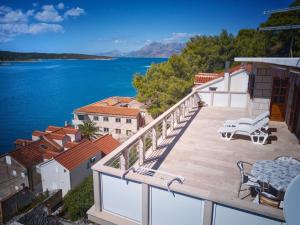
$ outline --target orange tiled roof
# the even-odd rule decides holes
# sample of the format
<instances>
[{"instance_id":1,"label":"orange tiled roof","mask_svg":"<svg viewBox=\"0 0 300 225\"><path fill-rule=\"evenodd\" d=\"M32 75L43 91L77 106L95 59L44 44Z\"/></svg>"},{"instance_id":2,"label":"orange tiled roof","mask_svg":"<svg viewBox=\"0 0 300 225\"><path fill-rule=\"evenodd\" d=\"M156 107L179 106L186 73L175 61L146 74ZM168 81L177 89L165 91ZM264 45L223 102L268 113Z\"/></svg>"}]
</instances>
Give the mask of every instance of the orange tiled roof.
<instances>
[{"instance_id":1,"label":"orange tiled roof","mask_svg":"<svg viewBox=\"0 0 300 225\"><path fill-rule=\"evenodd\" d=\"M69 126L67 127L62 127L52 126L48 126L46 130L46 132L51 132L59 134L75 134L79 131L78 130L74 128Z\"/></svg>"},{"instance_id":2,"label":"orange tiled roof","mask_svg":"<svg viewBox=\"0 0 300 225\"><path fill-rule=\"evenodd\" d=\"M42 136L46 134L45 132L36 130L36 132L35 130L32 134L32 136L37 136L38 137Z\"/></svg>"},{"instance_id":3,"label":"orange tiled roof","mask_svg":"<svg viewBox=\"0 0 300 225\"><path fill-rule=\"evenodd\" d=\"M95 145L106 155L108 154L118 147L120 144L117 140L112 137L112 135L106 135L94 141L93 142L94 146Z\"/></svg>"},{"instance_id":4,"label":"orange tiled roof","mask_svg":"<svg viewBox=\"0 0 300 225\"><path fill-rule=\"evenodd\" d=\"M51 159L58 155L60 153L51 151L47 151L43 154L43 158L46 159Z\"/></svg>"},{"instance_id":5,"label":"orange tiled roof","mask_svg":"<svg viewBox=\"0 0 300 225\"><path fill-rule=\"evenodd\" d=\"M56 140L62 140L67 136L63 134L52 133L48 133L43 136L46 136L48 138L50 138Z\"/></svg>"},{"instance_id":6,"label":"orange tiled roof","mask_svg":"<svg viewBox=\"0 0 300 225\"><path fill-rule=\"evenodd\" d=\"M131 102L135 99L128 97L124 97L114 96L91 104L77 109L76 108L75 112L80 113L90 113L104 115L115 115L132 117L136 117L140 114L140 110L136 108L123 107L122 104L126 104Z\"/></svg>"},{"instance_id":7,"label":"orange tiled roof","mask_svg":"<svg viewBox=\"0 0 300 225\"><path fill-rule=\"evenodd\" d=\"M206 83L213 80L218 78L223 77L225 72L223 70L222 72L216 73L199 73L196 75L195 76L194 84L201 84ZM229 68L229 74L231 74L239 70L244 69L247 71L250 71L252 67L252 65L251 64L248 64L244 65L239 65Z\"/></svg>"},{"instance_id":8,"label":"orange tiled roof","mask_svg":"<svg viewBox=\"0 0 300 225\"><path fill-rule=\"evenodd\" d=\"M31 143L32 141L33 140L23 139L16 139L16 141L14 143L17 145L26 145Z\"/></svg>"},{"instance_id":9,"label":"orange tiled roof","mask_svg":"<svg viewBox=\"0 0 300 225\"><path fill-rule=\"evenodd\" d=\"M69 149L70 148L71 148L77 145L79 143L75 142L70 142L70 141L66 143L64 147Z\"/></svg>"},{"instance_id":10,"label":"orange tiled roof","mask_svg":"<svg viewBox=\"0 0 300 225\"><path fill-rule=\"evenodd\" d=\"M94 156L99 152L111 151L117 147L116 140L110 135L106 135L93 142L89 140L85 140L80 143L74 147L71 148L65 151L53 158L57 161L62 165L69 170L72 170L90 158Z\"/></svg>"},{"instance_id":11,"label":"orange tiled roof","mask_svg":"<svg viewBox=\"0 0 300 225\"><path fill-rule=\"evenodd\" d=\"M47 151L56 152L60 152L61 150L55 147L44 139L39 139L41 140L35 141L25 146L23 146L17 149L10 152L9 151L9 155L12 157L25 167L29 168L43 162L43 156Z\"/></svg>"},{"instance_id":12,"label":"orange tiled roof","mask_svg":"<svg viewBox=\"0 0 300 225\"><path fill-rule=\"evenodd\" d=\"M76 112L81 113L92 113L104 115L116 115L132 117L136 117L139 115L140 111L140 110L135 108L131 108L115 106L101 106L89 105L84 107L83 107L76 110Z\"/></svg>"}]
</instances>

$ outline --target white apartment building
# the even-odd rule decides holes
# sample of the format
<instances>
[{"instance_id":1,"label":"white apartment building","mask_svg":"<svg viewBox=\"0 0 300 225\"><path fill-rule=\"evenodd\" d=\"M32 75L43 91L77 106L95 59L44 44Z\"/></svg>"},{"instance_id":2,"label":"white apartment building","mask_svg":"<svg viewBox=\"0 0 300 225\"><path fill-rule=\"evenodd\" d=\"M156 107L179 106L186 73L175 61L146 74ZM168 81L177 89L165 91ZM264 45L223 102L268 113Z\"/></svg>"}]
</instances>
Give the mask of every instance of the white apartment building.
<instances>
[{"instance_id":1,"label":"white apartment building","mask_svg":"<svg viewBox=\"0 0 300 225\"><path fill-rule=\"evenodd\" d=\"M112 134L114 138L123 140L127 138L138 131L140 127L144 126L144 112L139 109L140 104L132 98L126 97L112 97L105 99L77 109L74 112L73 124L77 129L79 124L83 124L83 121L92 121L97 125L99 134Z\"/></svg>"}]
</instances>

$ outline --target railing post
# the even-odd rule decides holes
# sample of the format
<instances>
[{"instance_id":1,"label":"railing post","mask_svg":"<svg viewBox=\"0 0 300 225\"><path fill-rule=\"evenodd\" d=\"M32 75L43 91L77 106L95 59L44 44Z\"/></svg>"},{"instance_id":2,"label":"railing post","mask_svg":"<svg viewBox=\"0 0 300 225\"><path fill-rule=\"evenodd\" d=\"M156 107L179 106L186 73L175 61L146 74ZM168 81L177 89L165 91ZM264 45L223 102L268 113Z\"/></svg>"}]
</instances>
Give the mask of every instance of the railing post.
<instances>
[{"instance_id":1,"label":"railing post","mask_svg":"<svg viewBox=\"0 0 300 225\"><path fill-rule=\"evenodd\" d=\"M142 185L142 219L141 224L144 225L148 225L149 223L149 203L150 205L149 196L149 185L144 183Z\"/></svg>"},{"instance_id":2,"label":"railing post","mask_svg":"<svg viewBox=\"0 0 300 225\"><path fill-rule=\"evenodd\" d=\"M232 93L228 92L228 107L231 107L231 94Z\"/></svg>"},{"instance_id":3,"label":"railing post","mask_svg":"<svg viewBox=\"0 0 300 225\"><path fill-rule=\"evenodd\" d=\"M170 131L173 131L174 129L174 113L173 111L170 115Z\"/></svg>"},{"instance_id":4,"label":"railing post","mask_svg":"<svg viewBox=\"0 0 300 225\"><path fill-rule=\"evenodd\" d=\"M166 139L167 135L167 123L165 117L162 121L162 139Z\"/></svg>"},{"instance_id":5,"label":"railing post","mask_svg":"<svg viewBox=\"0 0 300 225\"><path fill-rule=\"evenodd\" d=\"M102 211L102 205L101 186L102 184L100 182L100 172L96 171L93 171L93 179L94 195L94 204L96 211Z\"/></svg>"},{"instance_id":6,"label":"railing post","mask_svg":"<svg viewBox=\"0 0 300 225\"><path fill-rule=\"evenodd\" d=\"M182 117L184 120L185 114L185 103L183 103L181 107L182 107Z\"/></svg>"},{"instance_id":7,"label":"railing post","mask_svg":"<svg viewBox=\"0 0 300 225\"><path fill-rule=\"evenodd\" d=\"M125 149L122 153L120 157L120 164L121 170L127 170L129 166L129 153L128 149Z\"/></svg>"},{"instance_id":8,"label":"railing post","mask_svg":"<svg viewBox=\"0 0 300 225\"><path fill-rule=\"evenodd\" d=\"M157 149L157 133L155 125L152 129L152 149L153 151Z\"/></svg>"},{"instance_id":9,"label":"railing post","mask_svg":"<svg viewBox=\"0 0 300 225\"><path fill-rule=\"evenodd\" d=\"M211 106L215 105L214 104L214 92L212 92L211 95Z\"/></svg>"},{"instance_id":10,"label":"railing post","mask_svg":"<svg viewBox=\"0 0 300 225\"><path fill-rule=\"evenodd\" d=\"M139 164L140 166L144 164L145 155L145 151L144 140L143 136L141 137L140 138L138 142L138 146L139 160Z\"/></svg>"}]
</instances>

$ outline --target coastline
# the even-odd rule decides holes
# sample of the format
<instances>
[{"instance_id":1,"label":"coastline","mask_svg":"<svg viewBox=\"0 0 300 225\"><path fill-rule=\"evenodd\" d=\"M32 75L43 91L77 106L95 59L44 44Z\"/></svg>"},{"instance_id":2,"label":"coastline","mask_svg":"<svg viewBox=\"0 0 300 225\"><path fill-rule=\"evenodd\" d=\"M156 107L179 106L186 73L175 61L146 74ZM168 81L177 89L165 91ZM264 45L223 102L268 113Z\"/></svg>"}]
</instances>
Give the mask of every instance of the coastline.
<instances>
[{"instance_id":1,"label":"coastline","mask_svg":"<svg viewBox=\"0 0 300 225\"><path fill-rule=\"evenodd\" d=\"M18 62L22 62L26 63L24 62L32 63L41 61L52 60L93 60L97 61L100 60L98 61L114 60L118 59L117 57L114 57L110 58L95 58L87 59L89 58L85 59L74 58L58 59L40 59L24 60L9 60L1 61L0 59L0 64L3 63Z\"/></svg>"}]
</instances>

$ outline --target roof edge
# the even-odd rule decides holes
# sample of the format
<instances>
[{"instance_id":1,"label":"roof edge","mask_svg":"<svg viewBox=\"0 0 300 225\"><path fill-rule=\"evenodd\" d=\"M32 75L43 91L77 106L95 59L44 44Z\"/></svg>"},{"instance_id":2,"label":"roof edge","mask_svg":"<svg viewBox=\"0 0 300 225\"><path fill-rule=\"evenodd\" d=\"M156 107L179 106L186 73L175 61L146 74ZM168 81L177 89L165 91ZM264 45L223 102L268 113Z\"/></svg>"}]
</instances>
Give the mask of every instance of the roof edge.
<instances>
[{"instance_id":1,"label":"roof edge","mask_svg":"<svg viewBox=\"0 0 300 225\"><path fill-rule=\"evenodd\" d=\"M265 63L279 65L284 66L300 68L300 58L298 57L236 57L235 56L234 61L239 62L248 62Z\"/></svg>"}]
</instances>

